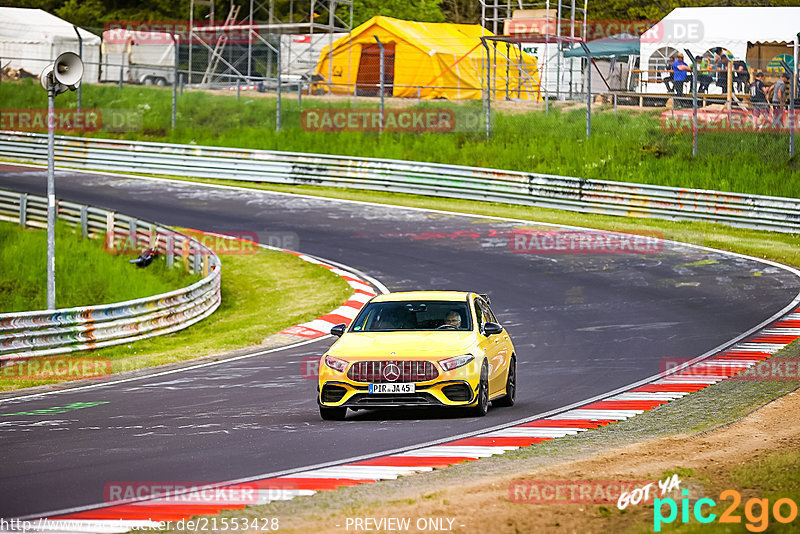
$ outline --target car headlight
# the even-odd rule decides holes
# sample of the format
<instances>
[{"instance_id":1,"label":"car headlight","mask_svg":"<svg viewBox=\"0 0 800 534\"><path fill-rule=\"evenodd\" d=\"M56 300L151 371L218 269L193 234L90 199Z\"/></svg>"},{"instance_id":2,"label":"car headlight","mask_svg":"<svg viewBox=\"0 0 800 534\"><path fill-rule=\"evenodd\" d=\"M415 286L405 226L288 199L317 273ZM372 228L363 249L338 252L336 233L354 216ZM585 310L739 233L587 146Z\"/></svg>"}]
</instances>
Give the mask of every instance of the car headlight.
<instances>
[{"instance_id":1,"label":"car headlight","mask_svg":"<svg viewBox=\"0 0 800 534\"><path fill-rule=\"evenodd\" d=\"M338 372L344 372L347 367L347 362L344 360L330 356L325 356L324 363L330 368Z\"/></svg>"},{"instance_id":2,"label":"car headlight","mask_svg":"<svg viewBox=\"0 0 800 534\"><path fill-rule=\"evenodd\" d=\"M450 371L459 367L461 367L469 363L475 359L471 354L466 354L458 356L439 361L439 365L446 371Z\"/></svg>"}]
</instances>

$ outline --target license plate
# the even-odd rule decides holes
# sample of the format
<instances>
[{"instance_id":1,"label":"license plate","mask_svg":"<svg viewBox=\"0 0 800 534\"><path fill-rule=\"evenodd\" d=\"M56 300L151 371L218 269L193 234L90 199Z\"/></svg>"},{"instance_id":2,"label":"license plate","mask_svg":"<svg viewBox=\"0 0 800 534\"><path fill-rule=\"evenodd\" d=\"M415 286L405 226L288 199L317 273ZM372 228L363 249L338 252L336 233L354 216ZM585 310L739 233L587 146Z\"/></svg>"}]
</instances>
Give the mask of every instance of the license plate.
<instances>
[{"instance_id":1,"label":"license plate","mask_svg":"<svg viewBox=\"0 0 800 534\"><path fill-rule=\"evenodd\" d=\"M386 394L409 393L415 393L415 383L382 383L380 384L369 384L369 394Z\"/></svg>"}]
</instances>

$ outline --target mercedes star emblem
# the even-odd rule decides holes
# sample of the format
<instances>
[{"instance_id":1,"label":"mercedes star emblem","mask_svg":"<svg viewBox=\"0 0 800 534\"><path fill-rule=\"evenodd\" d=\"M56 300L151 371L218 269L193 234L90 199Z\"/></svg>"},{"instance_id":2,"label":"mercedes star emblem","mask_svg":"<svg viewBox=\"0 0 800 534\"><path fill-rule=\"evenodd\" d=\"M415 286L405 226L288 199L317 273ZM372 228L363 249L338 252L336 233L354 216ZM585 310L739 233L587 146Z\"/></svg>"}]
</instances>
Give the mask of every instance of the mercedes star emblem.
<instances>
[{"instance_id":1,"label":"mercedes star emblem","mask_svg":"<svg viewBox=\"0 0 800 534\"><path fill-rule=\"evenodd\" d=\"M398 366L394 363L390 363L384 367L383 371L383 375L385 379L392 382L397 380L400 376L400 370Z\"/></svg>"}]
</instances>

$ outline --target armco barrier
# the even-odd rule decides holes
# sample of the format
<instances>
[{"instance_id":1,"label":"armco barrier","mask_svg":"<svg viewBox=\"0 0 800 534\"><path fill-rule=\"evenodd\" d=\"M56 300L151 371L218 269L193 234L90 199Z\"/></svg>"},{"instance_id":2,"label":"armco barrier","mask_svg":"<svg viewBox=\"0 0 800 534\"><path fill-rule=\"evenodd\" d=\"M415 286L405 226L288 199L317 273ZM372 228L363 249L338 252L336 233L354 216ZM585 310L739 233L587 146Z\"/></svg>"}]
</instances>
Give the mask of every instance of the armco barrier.
<instances>
[{"instance_id":1,"label":"armco barrier","mask_svg":"<svg viewBox=\"0 0 800 534\"><path fill-rule=\"evenodd\" d=\"M56 140L56 161L63 166L117 171L122 168L142 173L261 182L314 185L407 193L452 198L490 201L608 215L706 221L753 229L800 233L800 199L667 187L450 165L394 160L283 152L111 140L58 136ZM0 132L0 157L46 162L47 138L43 134Z\"/></svg>"},{"instance_id":2,"label":"armco barrier","mask_svg":"<svg viewBox=\"0 0 800 534\"><path fill-rule=\"evenodd\" d=\"M37 356L46 356L121 344L178 331L199 321L213 313L220 304L221 263L214 252L193 238L162 227L107 210L58 200L57 205L58 219L76 226L84 237L104 237L113 243L113 236L124 236L135 249L144 249L155 245L171 266L177 266L205 275L201 280L187 287L164 294L113 304L62 309L0 314L0 361L21 359ZM46 227L46 198L0 190L0 219L35 227Z\"/></svg>"}]
</instances>

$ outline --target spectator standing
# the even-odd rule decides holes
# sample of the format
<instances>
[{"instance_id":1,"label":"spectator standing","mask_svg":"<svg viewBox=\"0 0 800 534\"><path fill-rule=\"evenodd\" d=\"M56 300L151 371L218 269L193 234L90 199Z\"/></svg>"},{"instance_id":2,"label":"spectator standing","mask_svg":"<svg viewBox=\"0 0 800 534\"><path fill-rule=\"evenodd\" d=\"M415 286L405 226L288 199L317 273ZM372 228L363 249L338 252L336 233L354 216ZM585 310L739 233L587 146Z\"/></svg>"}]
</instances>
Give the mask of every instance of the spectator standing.
<instances>
[{"instance_id":1,"label":"spectator standing","mask_svg":"<svg viewBox=\"0 0 800 534\"><path fill-rule=\"evenodd\" d=\"M710 65L707 57L695 56L695 62L697 66L698 78L698 93L706 93L712 81L712 77L710 74Z\"/></svg>"},{"instance_id":2,"label":"spectator standing","mask_svg":"<svg viewBox=\"0 0 800 534\"><path fill-rule=\"evenodd\" d=\"M783 117L785 106L787 100L787 89L790 78L789 74L784 72L779 79L774 85L772 91L772 124L773 128L781 128L783 121Z\"/></svg>"},{"instance_id":3,"label":"spectator standing","mask_svg":"<svg viewBox=\"0 0 800 534\"><path fill-rule=\"evenodd\" d=\"M750 76L749 69L746 62L742 60L734 61L733 69L734 73L734 89L736 92L743 93L750 83Z\"/></svg>"},{"instance_id":4,"label":"spectator standing","mask_svg":"<svg viewBox=\"0 0 800 534\"><path fill-rule=\"evenodd\" d=\"M729 61L727 55L723 53L719 58L719 61L715 65L715 70L717 74L717 78L716 85L722 89L722 93L727 94L728 68Z\"/></svg>"},{"instance_id":5,"label":"spectator standing","mask_svg":"<svg viewBox=\"0 0 800 534\"><path fill-rule=\"evenodd\" d=\"M750 97L753 113L754 126L758 129L760 126L760 118L762 115L768 118L769 116L769 105L767 100L765 86L763 82L764 75L762 71L758 71L755 76L755 80L750 87Z\"/></svg>"},{"instance_id":6,"label":"spectator standing","mask_svg":"<svg viewBox=\"0 0 800 534\"><path fill-rule=\"evenodd\" d=\"M687 79L687 72L692 69L684 62L682 53L678 53L672 65L674 86L676 95L676 100L683 97L684 93L684 84ZM678 108L682 106L682 102L676 102Z\"/></svg>"}]
</instances>

